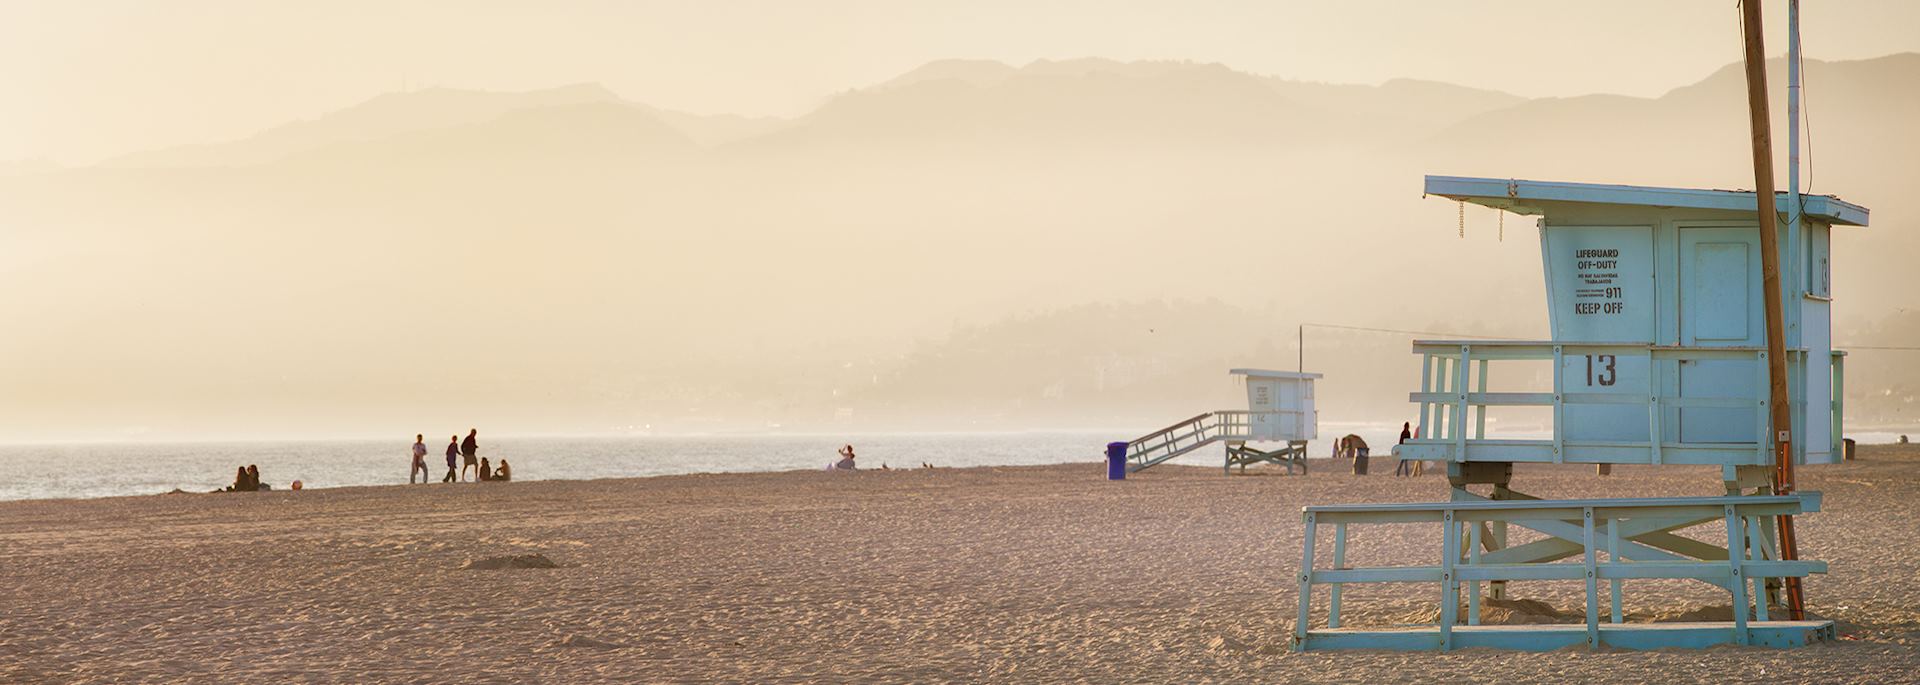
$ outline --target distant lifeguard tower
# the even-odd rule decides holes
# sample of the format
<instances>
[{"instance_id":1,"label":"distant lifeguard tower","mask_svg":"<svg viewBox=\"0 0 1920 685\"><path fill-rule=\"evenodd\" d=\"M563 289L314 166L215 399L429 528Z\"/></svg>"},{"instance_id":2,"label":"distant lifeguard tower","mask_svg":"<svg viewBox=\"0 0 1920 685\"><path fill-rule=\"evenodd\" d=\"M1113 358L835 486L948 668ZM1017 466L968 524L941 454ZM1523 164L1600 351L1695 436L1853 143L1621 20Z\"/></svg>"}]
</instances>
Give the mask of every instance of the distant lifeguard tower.
<instances>
[{"instance_id":1,"label":"distant lifeguard tower","mask_svg":"<svg viewBox=\"0 0 1920 685\"><path fill-rule=\"evenodd\" d=\"M1246 410L1222 410L1204 413L1128 442L1128 472L1136 472L1216 443L1224 443L1225 457L1223 469L1230 475L1234 466L1244 467L1258 463L1272 463L1285 467L1289 473L1306 474L1306 447L1309 440L1317 439L1317 414L1314 397L1314 382L1321 374L1287 372L1243 368L1230 370L1229 374L1244 378L1248 401ZM1250 442L1285 442L1285 447L1269 451L1246 446Z\"/></svg>"},{"instance_id":2,"label":"distant lifeguard tower","mask_svg":"<svg viewBox=\"0 0 1920 685\"><path fill-rule=\"evenodd\" d=\"M1645 648L1723 644L1800 645L1832 636L1832 622L1769 620L1769 605L1782 579L1826 572L1825 562L1781 558L1774 518L1819 510L1819 493L1773 494L1776 437L1769 434L1769 389L1757 197L1751 192L1428 176L1425 194L1538 217L1552 340L1539 341L1414 341L1422 366L1420 388L1409 397L1420 407L1421 431L1394 451L1396 458L1444 462L1451 490L1448 503L1307 506L1296 645L1301 649L1447 649L1474 646L1543 650L1575 645ZM1830 196L1807 195L1796 212L1783 192L1777 196L1784 301L1795 463L1831 463L1840 458L1844 354L1831 347L1830 238L1835 227L1865 227L1869 211ZM1542 500L1511 488L1515 463L1719 466L1727 497ZM1342 584L1413 581L1441 584L1439 625L1409 630L1352 630L1339 625ZM1623 623L1621 593L1624 580L1692 578L1730 593L1731 622ZM1570 580L1586 584L1585 625L1481 626L1481 583L1489 583L1488 599L1505 599L1507 581ZM1349 523L1442 522L1440 565L1355 568L1345 562ZM1550 436L1487 437L1489 407L1534 407L1550 412ZM1550 367L1551 388L1491 388L1489 366L1530 363ZM1334 525L1333 566L1315 568L1316 525ZM1314 585L1331 587L1326 629L1309 628ZM1725 547L1675 533L1715 522L1725 525ZM1538 534L1525 544L1509 544L1509 523ZM1458 614L1463 587L1467 614L1464 626Z\"/></svg>"}]
</instances>

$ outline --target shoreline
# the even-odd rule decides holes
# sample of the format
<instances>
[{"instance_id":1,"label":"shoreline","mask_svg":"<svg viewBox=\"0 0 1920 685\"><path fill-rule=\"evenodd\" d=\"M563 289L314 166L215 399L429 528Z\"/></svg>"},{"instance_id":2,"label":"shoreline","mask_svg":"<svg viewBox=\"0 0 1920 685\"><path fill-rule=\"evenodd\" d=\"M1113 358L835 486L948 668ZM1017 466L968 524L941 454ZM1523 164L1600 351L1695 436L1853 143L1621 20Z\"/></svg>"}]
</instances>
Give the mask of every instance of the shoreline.
<instances>
[{"instance_id":1,"label":"shoreline","mask_svg":"<svg viewBox=\"0 0 1920 685\"><path fill-rule=\"evenodd\" d=\"M750 464L743 466L736 460L726 463L689 461L687 467L676 464L669 455L666 461L646 463L648 459L662 459L661 455L630 452L632 443L610 438L600 444L617 449L614 455L604 459L617 470L638 471L626 473L590 473L576 477L577 470L531 451L529 446L513 438L502 438L500 443L509 446L503 456L511 456L516 465L516 483L640 479L674 476L804 472L823 469L834 457L806 452L817 459L817 467L791 458L785 463ZM274 492L289 491L292 480L303 480L303 492L319 492L350 488L409 485L399 479L401 461L384 457L370 458L381 465L376 472L388 474L395 480L372 482L342 482L327 479L324 474L336 472L348 478L363 477L368 471L354 464L340 465L332 456L299 457L290 468L285 462L272 464L262 459L262 473ZM1060 464L1101 464L1097 447L1086 442L1095 436L1073 433L1035 433L1031 434L953 434L967 440L987 440L1039 435L1056 437L1050 448L1058 451L1062 440L1072 443L1075 454L1065 458L1047 454L1048 444L1025 451L1041 450L1027 456L991 456L982 463L956 463L940 458L931 459L939 470L1010 466L1042 466ZM124 491L94 495L84 494L12 497L0 489L0 502L77 501L172 494L177 489L186 494L207 494L231 479L230 467L221 467L218 474L196 484L189 478L145 485L145 491ZM889 463L904 459L910 468L896 468L892 471L919 470L916 451L884 452L877 457L863 447L863 463ZM939 441L922 441L914 438L935 438L937 434L900 434L890 446L902 450L917 450L923 445L939 445ZM1217 465L1209 465L1210 456L1196 455L1166 465L1217 469ZM196 462L245 463L256 455L240 454L226 457L192 457ZM437 480L444 472L430 454L428 485L446 485ZM1891 434L1886 443L1857 443L1858 448L1900 448ZM805 447L777 443L762 447L786 454ZM1314 465L1331 462L1324 453L1315 451L1310 444L1308 454ZM368 442L342 439L331 443L358 446ZM1805 465L1805 469L1816 470L1836 466L1828 464ZM0 450L0 464L5 464L9 455ZM1022 441L1013 440L1001 445L1020 445ZM132 484L118 487L125 490L141 486ZM1391 465L1381 454L1375 460ZM174 467L203 470L203 466ZM712 438L717 441L734 440L739 438ZM22 483L16 471L14 485ZM821 440L817 438L793 438L793 440ZM136 447L145 447L146 443L129 443ZM879 471L878 467L860 469L864 471ZM671 448L676 443L666 442L661 445ZM198 455L191 448L184 453ZM1327 440L1314 441L1324 446ZM199 443L187 443L189 449Z\"/></svg>"}]
</instances>

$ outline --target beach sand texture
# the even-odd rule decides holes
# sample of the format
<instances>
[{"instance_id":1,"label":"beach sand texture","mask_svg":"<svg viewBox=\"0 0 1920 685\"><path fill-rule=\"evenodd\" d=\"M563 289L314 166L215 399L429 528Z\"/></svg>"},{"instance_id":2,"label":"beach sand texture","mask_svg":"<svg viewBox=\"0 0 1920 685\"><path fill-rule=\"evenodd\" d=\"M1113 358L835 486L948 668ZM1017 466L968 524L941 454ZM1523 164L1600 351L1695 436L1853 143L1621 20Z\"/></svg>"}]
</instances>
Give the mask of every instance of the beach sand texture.
<instances>
[{"instance_id":1,"label":"beach sand texture","mask_svg":"<svg viewBox=\"0 0 1920 685\"><path fill-rule=\"evenodd\" d=\"M1843 640L1800 650L1745 648L1640 652L1571 650L1533 655L1475 650L1447 653L1290 653L1302 504L1439 500L1446 494L1443 478L1396 479L1383 459L1362 479L1315 462L1314 475L1222 477L1217 468L1161 467L1123 483L1103 482L1097 465L833 473L810 472L364 488L0 503L0 682L980 682L1897 682L1920 679L1920 474L1920 447L1862 446L1859 462L1803 469L1801 488L1826 492L1825 511L1800 519L1804 556L1830 561L1832 573L1806 583L1812 612L1839 621ZM1698 468L1622 468L1602 479L1587 468L1520 468L1515 488L1547 497L1718 495L1717 473ZM1438 587L1422 583L1349 591L1348 625L1382 625L1434 612ZM1351 559L1360 564L1438 559L1438 528L1356 529ZM1629 584L1629 612L1667 615L1728 603L1725 595L1700 583ZM1513 594L1578 613L1579 584L1515 583Z\"/></svg>"}]
</instances>

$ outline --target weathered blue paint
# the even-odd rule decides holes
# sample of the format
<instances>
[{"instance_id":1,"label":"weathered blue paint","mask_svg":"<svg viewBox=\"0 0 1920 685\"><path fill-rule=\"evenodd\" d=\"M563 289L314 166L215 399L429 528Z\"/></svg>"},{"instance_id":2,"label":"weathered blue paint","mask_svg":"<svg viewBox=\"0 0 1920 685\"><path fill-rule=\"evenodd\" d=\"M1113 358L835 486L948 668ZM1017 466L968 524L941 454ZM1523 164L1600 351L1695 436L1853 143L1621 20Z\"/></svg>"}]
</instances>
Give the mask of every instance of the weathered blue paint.
<instances>
[{"instance_id":1,"label":"weathered blue paint","mask_svg":"<svg viewBox=\"0 0 1920 685\"><path fill-rule=\"evenodd\" d=\"M1752 214L1756 205L1753 191L1674 188L1429 175L1425 180L1425 193L1502 209L1525 215L1541 215L1540 202L1568 202L1681 209L1722 210ZM1806 206L1805 218L1833 225L1867 226L1870 213L1868 209L1829 195L1802 195ZM1787 193L1776 193L1776 205L1784 215L1789 209Z\"/></svg>"},{"instance_id":2,"label":"weathered blue paint","mask_svg":"<svg viewBox=\"0 0 1920 685\"><path fill-rule=\"evenodd\" d=\"M1771 517L1819 511L1822 497L1816 491L1786 495L1555 500L1465 500L1440 503L1347 504L1303 507L1306 529L1294 645L1301 650L1336 649L1447 650L1474 646L1540 651L1576 645L1638 649L1743 644L1789 647L1832 636L1832 621L1770 621L1763 600L1748 608L1749 586L1762 590L1766 578L1799 577L1827 571L1824 561L1770 559L1747 540L1761 540L1758 527ZM1586 583L1585 622L1571 625L1482 626L1471 601L1467 625L1455 625L1459 585L1511 580L1578 580ZM1616 587L1626 579L1692 579L1729 591L1735 612L1733 621L1677 624L1624 624ZM1436 583L1440 586L1441 618L1437 624L1423 629L1370 630L1341 628L1338 588L1353 583ZM1439 565L1354 567L1347 563L1348 529L1354 524L1398 524L1439 521L1443 527ZM1497 522L1514 524L1546 535L1545 539L1485 554L1463 554L1461 529ZM1690 526L1724 523L1729 546L1724 549L1672 534ZM1319 524L1335 523L1335 557L1330 568L1316 568L1314 545ZM1312 628L1312 586L1320 583L1335 588L1323 629ZM1604 623L1599 595L1610 594ZM1553 563L1572 557L1579 563Z\"/></svg>"}]
</instances>

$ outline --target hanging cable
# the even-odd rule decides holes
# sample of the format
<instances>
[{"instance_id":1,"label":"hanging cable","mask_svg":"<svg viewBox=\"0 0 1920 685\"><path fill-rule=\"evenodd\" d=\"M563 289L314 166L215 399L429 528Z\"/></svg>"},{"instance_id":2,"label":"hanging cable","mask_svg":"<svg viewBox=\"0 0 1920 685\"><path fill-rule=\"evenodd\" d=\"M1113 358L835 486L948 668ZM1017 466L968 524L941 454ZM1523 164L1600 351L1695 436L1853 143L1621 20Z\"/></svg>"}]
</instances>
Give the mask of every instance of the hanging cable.
<instances>
[{"instance_id":1,"label":"hanging cable","mask_svg":"<svg viewBox=\"0 0 1920 685\"><path fill-rule=\"evenodd\" d=\"M1460 238L1464 239L1464 210L1465 202L1462 200L1457 201L1458 221L1458 234Z\"/></svg>"},{"instance_id":2,"label":"hanging cable","mask_svg":"<svg viewBox=\"0 0 1920 685\"><path fill-rule=\"evenodd\" d=\"M1500 340L1520 340L1524 338L1504 336L1493 336L1487 335L1396 329L1333 324L1315 323L1301 323L1300 326L1382 333L1416 335L1427 335L1446 336L1458 338L1474 338Z\"/></svg>"}]
</instances>

